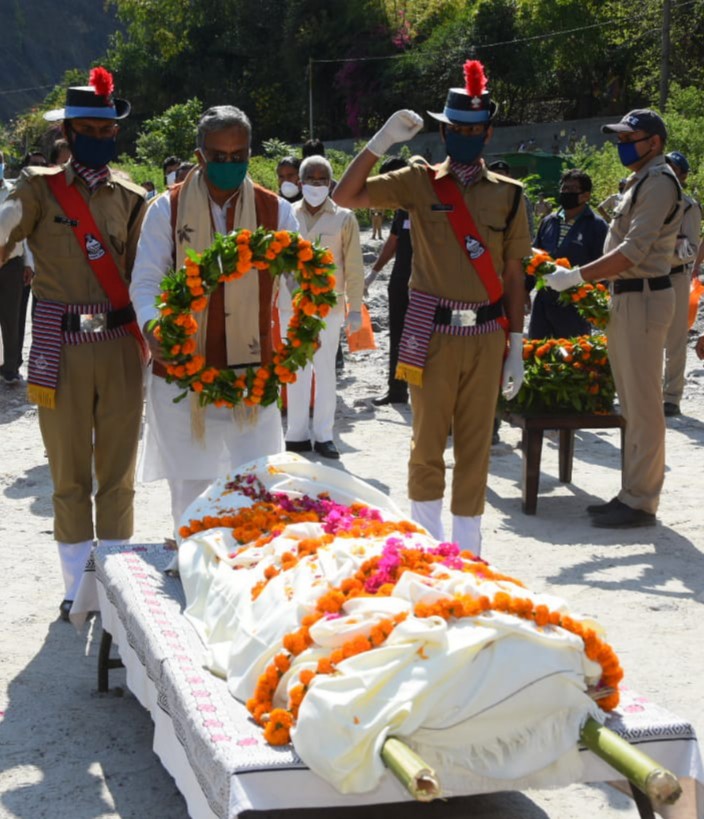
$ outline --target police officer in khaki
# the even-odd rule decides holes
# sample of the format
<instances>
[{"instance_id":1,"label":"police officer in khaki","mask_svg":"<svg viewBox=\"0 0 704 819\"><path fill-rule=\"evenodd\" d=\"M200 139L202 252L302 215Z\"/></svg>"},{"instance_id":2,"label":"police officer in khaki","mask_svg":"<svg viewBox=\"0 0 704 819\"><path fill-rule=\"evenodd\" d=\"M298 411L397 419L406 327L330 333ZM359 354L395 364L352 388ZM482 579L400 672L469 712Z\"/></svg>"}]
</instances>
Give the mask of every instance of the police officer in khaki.
<instances>
[{"instance_id":1,"label":"police officer in khaki","mask_svg":"<svg viewBox=\"0 0 704 819\"><path fill-rule=\"evenodd\" d=\"M142 188L112 176L107 164L115 157L117 121L129 115L129 103L113 97L111 75L103 69L92 69L90 85L67 89L65 108L44 115L50 121L63 120L63 130L71 148L72 159L60 168L25 168L13 192L0 211L0 251L8 252L25 237L34 255L36 274L31 285L37 301L28 371L28 394L39 406L39 422L53 481L54 529L66 588L60 614L67 619L96 535L103 546L126 541L133 533L133 482L142 406L142 344L134 319L127 288L146 202ZM92 499L94 475L98 490Z\"/></svg>"},{"instance_id":2,"label":"police officer in khaki","mask_svg":"<svg viewBox=\"0 0 704 819\"><path fill-rule=\"evenodd\" d=\"M665 427L662 386L663 355L667 333L675 311L675 297L670 276L671 266L682 218L682 192L678 181L663 154L667 136L666 126L658 114L648 109L630 111L619 123L602 126L603 133L616 133L619 159L630 171L621 201L614 212L601 258L580 268L560 268L545 279L547 284L560 292L585 281L612 280L612 304L607 333L610 359L619 398L620 410L626 421L625 448L623 459L622 488L618 495L607 503L587 507L594 527L627 528L653 525L664 480L665 462Z\"/></svg>"},{"instance_id":3,"label":"police officer in khaki","mask_svg":"<svg viewBox=\"0 0 704 819\"><path fill-rule=\"evenodd\" d=\"M413 252L409 299L395 377L409 381L413 426L408 484L412 515L435 539L445 539L441 517L445 480L444 450L451 426L455 460L452 484L452 539L462 547L479 554L493 422L500 387L509 398L517 393L522 381L523 276L522 257L530 254L530 233L521 184L488 170L481 154L490 137L497 106L488 93L482 64L468 60L464 67L465 86L449 90L443 112L429 115L440 122L440 134L448 154L444 162L432 168L419 156L406 168L366 179L378 159L395 143L411 139L423 125L423 118L411 111L396 111L350 165L335 189L333 198L347 208L400 208L409 211ZM502 367L509 329L509 351Z\"/></svg>"},{"instance_id":4,"label":"police officer in khaki","mask_svg":"<svg viewBox=\"0 0 704 819\"><path fill-rule=\"evenodd\" d=\"M665 366L663 388L663 408L666 418L681 415L680 403L684 389L689 320L688 316L691 280L692 272L700 241L702 215L699 202L683 191L684 210L671 267L670 275L675 295L675 313L669 328L665 348ZM665 157L684 190L691 167L686 157L678 151L671 151Z\"/></svg>"}]
</instances>

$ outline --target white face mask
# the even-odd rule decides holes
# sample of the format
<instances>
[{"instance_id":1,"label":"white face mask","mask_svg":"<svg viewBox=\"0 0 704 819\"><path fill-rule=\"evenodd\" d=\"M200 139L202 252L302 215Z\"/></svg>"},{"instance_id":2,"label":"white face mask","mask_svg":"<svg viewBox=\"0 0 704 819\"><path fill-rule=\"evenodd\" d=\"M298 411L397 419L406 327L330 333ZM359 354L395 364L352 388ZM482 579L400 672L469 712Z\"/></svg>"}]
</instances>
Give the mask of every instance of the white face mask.
<instances>
[{"instance_id":1,"label":"white face mask","mask_svg":"<svg viewBox=\"0 0 704 819\"><path fill-rule=\"evenodd\" d=\"M288 180L281 183L280 190L281 195L285 198L289 199L293 198L297 196L299 192L299 188L296 184Z\"/></svg>"},{"instance_id":2,"label":"white face mask","mask_svg":"<svg viewBox=\"0 0 704 819\"><path fill-rule=\"evenodd\" d=\"M321 206L329 194L329 186L308 185L304 184L302 186L302 193L306 202L313 207Z\"/></svg>"},{"instance_id":3,"label":"white face mask","mask_svg":"<svg viewBox=\"0 0 704 819\"><path fill-rule=\"evenodd\" d=\"M173 185L175 183L176 175L176 171L173 171L167 174L166 175L166 185L169 186Z\"/></svg>"}]
</instances>

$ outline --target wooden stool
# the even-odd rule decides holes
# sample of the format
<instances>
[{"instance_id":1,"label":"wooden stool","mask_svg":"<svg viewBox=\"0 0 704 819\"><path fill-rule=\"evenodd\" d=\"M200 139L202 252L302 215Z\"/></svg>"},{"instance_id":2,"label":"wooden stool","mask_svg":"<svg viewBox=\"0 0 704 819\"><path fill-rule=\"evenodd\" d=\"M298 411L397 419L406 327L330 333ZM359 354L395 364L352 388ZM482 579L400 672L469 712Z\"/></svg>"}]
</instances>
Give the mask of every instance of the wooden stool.
<instances>
[{"instance_id":1,"label":"wooden stool","mask_svg":"<svg viewBox=\"0 0 704 819\"><path fill-rule=\"evenodd\" d=\"M580 429L592 429L621 428L621 459L623 468L624 435L626 422L622 416L614 414L522 414L514 412L506 412L503 417L507 422L522 429L523 456L522 507L524 514L536 514L543 434L546 429L559 429L559 480L564 483L571 483L572 474L574 447L574 431Z\"/></svg>"}]
</instances>

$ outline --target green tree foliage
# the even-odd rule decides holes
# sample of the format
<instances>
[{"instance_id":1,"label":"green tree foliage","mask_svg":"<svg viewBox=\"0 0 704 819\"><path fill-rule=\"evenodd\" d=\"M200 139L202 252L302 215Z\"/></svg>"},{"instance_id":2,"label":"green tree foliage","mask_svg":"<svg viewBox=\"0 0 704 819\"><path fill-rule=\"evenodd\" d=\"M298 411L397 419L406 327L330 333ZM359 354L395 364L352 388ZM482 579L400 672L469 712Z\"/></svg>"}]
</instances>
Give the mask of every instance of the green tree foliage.
<instances>
[{"instance_id":1,"label":"green tree foliage","mask_svg":"<svg viewBox=\"0 0 704 819\"><path fill-rule=\"evenodd\" d=\"M146 121L136 141L136 155L140 161L160 167L167 156L175 155L187 162L192 157L196 143L197 122L203 111L203 106L199 99L193 98L184 103L172 105L162 114Z\"/></svg>"}]
</instances>

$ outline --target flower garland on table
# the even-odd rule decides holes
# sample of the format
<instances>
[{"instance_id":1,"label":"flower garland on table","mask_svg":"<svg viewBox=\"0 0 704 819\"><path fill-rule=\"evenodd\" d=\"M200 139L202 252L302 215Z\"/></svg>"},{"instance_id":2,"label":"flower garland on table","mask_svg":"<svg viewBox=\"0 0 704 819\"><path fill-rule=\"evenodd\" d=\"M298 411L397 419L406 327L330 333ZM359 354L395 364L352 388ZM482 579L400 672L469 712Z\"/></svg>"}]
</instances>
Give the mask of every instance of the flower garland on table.
<instances>
[{"instance_id":1,"label":"flower garland on table","mask_svg":"<svg viewBox=\"0 0 704 819\"><path fill-rule=\"evenodd\" d=\"M318 337L330 308L336 304L333 256L329 251L302 238L298 233L286 231L269 231L260 227L253 231L242 229L226 236L216 234L213 244L201 253L189 250L183 267L168 274L161 283L162 291L155 302L162 315L151 324L156 339L160 342L166 366L166 380L199 394L200 405L214 404L219 407L233 407L239 404L267 406L279 400L279 385L295 381L295 372L311 360L318 346ZM275 277L291 272L299 288L293 295L293 314L285 337L275 350L272 363L256 368L248 367L244 373L209 366L203 355L197 355L194 337L199 327L194 315L207 309L209 295L221 284L241 278L252 269L269 271Z\"/></svg>"},{"instance_id":2,"label":"flower garland on table","mask_svg":"<svg viewBox=\"0 0 704 819\"><path fill-rule=\"evenodd\" d=\"M606 338L602 334L564 339L523 340L524 382L521 390L513 400L502 405L508 410L540 412L571 412L604 414L612 412L615 393L615 386L608 358Z\"/></svg>"},{"instance_id":3,"label":"flower garland on table","mask_svg":"<svg viewBox=\"0 0 704 819\"><path fill-rule=\"evenodd\" d=\"M565 305L573 305L581 317L600 330L605 329L608 322L610 295L607 287L601 283L585 283L559 293L558 298L559 303ZM524 271L527 275L535 277L535 289L539 290L545 287L543 276L556 272L556 266L571 268L572 264L566 257L555 260L547 253L540 251L533 256L523 258Z\"/></svg>"}]
</instances>

